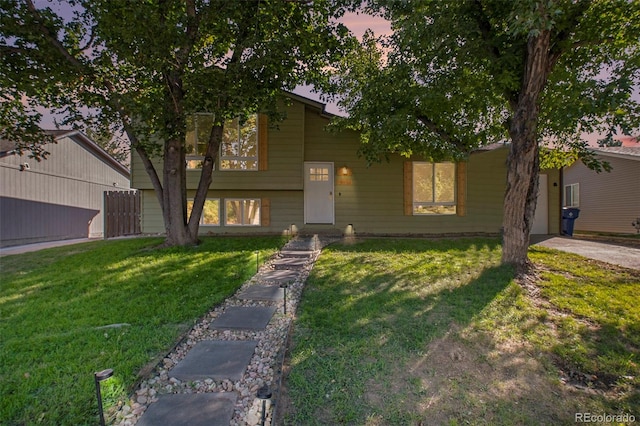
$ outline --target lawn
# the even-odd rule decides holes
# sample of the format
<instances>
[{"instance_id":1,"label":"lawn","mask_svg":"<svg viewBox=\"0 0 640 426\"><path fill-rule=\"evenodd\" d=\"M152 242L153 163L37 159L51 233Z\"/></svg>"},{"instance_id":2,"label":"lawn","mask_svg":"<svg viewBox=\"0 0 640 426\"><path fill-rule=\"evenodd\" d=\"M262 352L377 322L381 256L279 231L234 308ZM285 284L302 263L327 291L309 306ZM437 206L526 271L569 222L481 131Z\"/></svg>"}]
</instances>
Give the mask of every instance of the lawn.
<instances>
[{"instance_id":1,"label":"lawn","mask_svg":"<svg viewBox=\"0 0 640 426\"><path fill-rule=\"evenodd\" d=\"M140 378L139 373L157 363L197 321L213 307L235 292L256 270L256 250L263 261L285 243L281 237L254 238L204 238L202 244L193 248L154 249L163 240L147 238L80 244L1 258L0 313L0 334L3 343L0 352L0 424L45 424L68 425L98 424L93 373L108 368L114 369L114 377L104 382L103 393L107 410L126 398Z\"/></svg>"},{"instance_id":2,"label":"lawn","mask_svg":"<svg viewBox=\"0 0 640 426\"><path fill-rule=\"evenodd\" d=\"M349 245L334 244L324 250L309 278L298 311L286 365L282 397L277 410L282 425L346 425L575 424L577 414L633 415L640 420L640 273L541 248L532 248L530 256L536 265L536 274L516 282L512 269L500 265L501 246L497 240L471 239L434 241L405 239L401 240L365 240Z\"/></svg>"}]
</instances>

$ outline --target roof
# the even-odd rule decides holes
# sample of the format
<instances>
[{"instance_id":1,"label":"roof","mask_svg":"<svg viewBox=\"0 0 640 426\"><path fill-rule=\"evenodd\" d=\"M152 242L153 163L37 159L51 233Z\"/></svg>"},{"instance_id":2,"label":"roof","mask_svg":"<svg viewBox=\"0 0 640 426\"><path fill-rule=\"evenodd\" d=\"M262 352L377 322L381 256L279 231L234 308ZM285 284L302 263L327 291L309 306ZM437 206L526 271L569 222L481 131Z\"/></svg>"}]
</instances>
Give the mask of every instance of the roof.
<instances>
[{"instance_id":1,"label":"roof","mask_svg":"<svg viewBox=\"0 0 640 426\"><path fill-rule=\"evenodd\" d=\"M121 164L110 155L101 147L79 130L44 130L45 133L52 135L57 140L67 137L73 140L77 143L85 148L99 159L101 159L109 165L116 171L128 178L130 178L130 174L129 169Z\"/></svg>"},{"instance_id":2,"label":"roof","mask_svg":"<svg viewBox=\"0 0 640 426\"><path fill-rule=\"evenodd\" d=\"M14 148L15 150L15 143L11 141L3 139L0 139L0 158L2 158L11 155L15 153Z\"/></svg>"},{"instance_id":3,"label":"roof","mask_svg":"<svg viewBox=\"0 0 640 426\"><path fill-rule=\"evenodd\" d=\"M82 132L75 130L49 130L45 129L42 131L46 134L51 135L57 140L67 137L73 140L77 143L82 146L95 156L103 161L116 171L128 178L130 178L130 174L129 169L118 162L101 147ZM7 140L0 139L0 158L15 154L16 154L14 142Z\"/></svg>"},{"instance_id":4,"label":"roof","mask_svg":"<svg viewBox=\"0 0 640 426\"><path fill-rule=\"evenodd\" d=\"M594 148L593 152L600 155L610 157L614 157L640 161L640 147L629 147L622 146L618 147L606 147Z\"/></svg>"},{"instance_id":5,"label":"roof","mask_svg":"<svg viewBox=\"0 0 640 426\"><path fill-rule=\"evenodd\" d=\"M301 95L296 94L288 91L283 91L284 95L289 98L298 101L319 111L320 115L324 116L328 118L336 117L336 115L326 111L326 104L319 101L314 100Z\"/></svg>"}]
</instances>

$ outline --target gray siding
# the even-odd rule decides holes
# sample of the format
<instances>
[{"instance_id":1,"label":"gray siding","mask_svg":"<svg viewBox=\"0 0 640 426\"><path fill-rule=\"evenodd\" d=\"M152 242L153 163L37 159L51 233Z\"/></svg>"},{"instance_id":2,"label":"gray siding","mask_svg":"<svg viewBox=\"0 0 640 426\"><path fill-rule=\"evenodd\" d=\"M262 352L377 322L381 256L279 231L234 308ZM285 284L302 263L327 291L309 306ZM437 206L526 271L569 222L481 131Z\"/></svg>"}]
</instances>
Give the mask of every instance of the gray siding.
<instances>
[{"instance_id":1,"label":"gray siding","mask_svg":"<svg viewBox=\"0 0 640 426\"><path fill-rule=\"evenodd\" d=\"M609 162L614 169L609 173L605 172L597 173L587 168L582 162L578 162L566 169L564 173L564 185L579 183L579 205L580 213L574 224L574 230L580 231L631 234L637 232L631 223L640 216L640 159L627 159L606 156L600 158Z\"/></svg>"},{"instance_id":2,"label":"gray siding","mask_svg":"<svg viewBox=\"0 0 640 426\"><path fill-rule=\"evenodd\" d=\"M70 137L64 137L59 139L57 144L46 146L51 155L47 159L39 162L24 156L13 155L0 159L0 239L2 246L80 237L101 237L103 233L102 205L104 190L129 189L129 179L114 169L103 159L96 157L93 153ZM29 164L29 170L20 171L19 166L25 163Z\"/></svg>"}]
</instances>

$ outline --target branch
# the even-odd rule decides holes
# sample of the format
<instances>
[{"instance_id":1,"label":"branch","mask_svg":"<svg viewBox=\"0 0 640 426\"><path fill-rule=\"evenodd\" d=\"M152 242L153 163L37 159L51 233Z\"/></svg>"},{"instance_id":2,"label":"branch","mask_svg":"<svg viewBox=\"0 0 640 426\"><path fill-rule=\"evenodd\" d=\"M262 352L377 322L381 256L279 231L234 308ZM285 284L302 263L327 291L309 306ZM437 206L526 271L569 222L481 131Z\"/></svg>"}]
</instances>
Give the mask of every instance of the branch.
<instances>
[{"instance_id":1,"label":"branch","mask_svg":"<svg viewBox=\"0 0 640 426\"><path fill-rule=\"evenodd\" d=\"M452 137L449 132L448 132L428 117L419 113L415 117L431 131L436 134L448 144L455 147L461 152L465 152L466 148L464 144L459 140Z\"/></svg>"},{"instance_id":2,"label":"branch","mask_svg":"<svg viewBox=\"0 0 640 426\"><path fill-rule=\"evenodd\" d=\"M86 44L78 49L79 52L82 52L88 49L93 43L95 39L95 26L92 26L91 30L91 34L89 39Z\"/></svg>"},{"instance_id":3,"label":"branch","mask_svg":"<svg viewBox=\"0 0 640 426\"><path fill-rule=\"evenodd\" d=\"M56 35L52 34L48 27L44 25L42 17L38 10L33 4L32 0L25 0L29 11L33 17L37 27L45 38L45 39L54 49L60 53L67 62L74 67L80 69L84 69L84 64L74 57L58 39Z\"/></svg>"},{"instance_id":4,"label":"branch","mask_svg":"<svg viewBox=\"0 0 640 426\"><path fill-rule=\"evenodd\" d=\"M15 46L0 45L0 53L4 55L15 54L24 55L32 52L36 50L34 49L23 48L13 47Z\"/></svg>"},{"instance_id":5,"label":"branch","mask_svg":"<svg viewBox=\"0 0 640 426\"><path fill-rule=\"evenodd\" d=\"M572 37L574 28L578 26L586 10L590 8L592 4L592 0L585 1L576 3L571 11L567 15L567 20L564 24L564 28L556 34L551 43L549 51L549 72L551 71L559 59L567 50L571 50L582 46L595 45L604 43L608 39L596 40L584 40L575 42L568 48L563 47L564 43Z\"/></svg>"},{"instance_id":6,"label":"branch","mask_svg":"<svg viewBox=\"0 0 640 426\"><path fill-rule=\"evenodd\" d=\"M188 43L187 43L181 47L176 56L177 63L176 66L179 70L185 65L189 58L189 55L194 45L199 33L200 16L196 12L195 0L186 0L186 5L187 23L186 32Z\"/></svg>"},{"instance_id":7,"label":"branch","mask_svg":"<svg viewBox=\"0 0 640 426\"><path fill-rule=\"evenodd\" d=\"M492 58L497 60L501 58L501 51L491 42L495 36L492 31L492 27L483 9L481 0L474 0L473 4L475 11L474 16L479 28L482 40L486 51Z\"/></svg>"}]
</instances>

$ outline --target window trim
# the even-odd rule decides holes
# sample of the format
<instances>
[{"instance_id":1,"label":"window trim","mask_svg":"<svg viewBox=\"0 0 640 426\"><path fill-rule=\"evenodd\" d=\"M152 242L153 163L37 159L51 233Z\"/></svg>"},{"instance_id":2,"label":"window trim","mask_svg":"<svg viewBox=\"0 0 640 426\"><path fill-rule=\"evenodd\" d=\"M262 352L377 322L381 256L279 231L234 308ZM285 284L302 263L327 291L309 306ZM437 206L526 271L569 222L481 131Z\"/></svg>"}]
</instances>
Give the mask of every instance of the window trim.
<instances>
[{"instance_id":1,"label":"window trim","mask_svg":"<svg viewBox=\"0 0 640 426\"><path fill-rule=\"evenodd\" d=\"M458 193L459 189L458 180L458 164L451 162L441 162L437 163L424 161L413 161L411 165L411 215L416 216L445 216L458 215ZM435 202L436 192L436 169L438 164L451 164L454 166L453 173L453 200L445 202ZM432 165L432 196L434 201L429 202L419 201L415 201L415 181L416 177L415 168L415 164L428 164ZM439 207L454 207L454 211L449 213L432 213L426 212L424 213L416 212L416 208L420 206Z\"/></svg>"},{"instance_id":2,"label":"window trim","mask_svg":"<svg viewBox=\"0 0 640 426\"><path fill-rule=\"evenodd\" d=\"M575 183L569 184L564 185L563 198L563 207L578 208L580 205L580 188L579 183ZM567 200L567 189L570 189L571 195L571 200Z\"/></svg>"},{"instance_id":3,"label":"window trim","mask_svg":"<svg viewBox=\"0 0 640 426\"><path fill-rule=\"evenodd\" d=\"M202 167L189 167L189 161L197 161L204 162L205 155L193 155L185 154L185 162L187 171L198 171L202 170ZM198 139L198 130L197 119L194 123L195 143L195 148L197 151ZM213 120L214 114L210 113L198 112L200 113L189 114L194 117L199 116L210 116ZM185 149L189 145L186 139L186 134L185 137ZM215 170L215 163L213 166L213 170Z\"/></svg>"},{"instance_id":4,"label":"window trim","mask_svg":"<svg viewBox=\"0 0 640 426\"><path fill-rule=\"evenodd\" d=\"M199 222L200 227L201 226L218 227L222 226L221 220L221 199L219 198L211 198L207 197L205 200L205 205L207 201L217 201L218 205L218 223L216 224L204 223L204 207ZM187 205L189 202L193 203L195 199L191 198L187 198Z\"/></svg>"},{"instance_id":5,"label":"window trim","mask_svg":"<svg viewBox=\"0 0 640 426\"><path fill-rule=\"evenodd\" d=\"M263 226L262 221L262 206L262 198L224 198L224 226L235 227L259 227ZM258 219L256 224L248 223L249 224L244 223L244 206L246 201L253 201L258 203ZM228 223L228 215L227 202L238 201L244 202L241 205L242 210L240 216L242 220L242 223Z\"/></svg>"},{"instance_id":6,"label":"window trim","mask_svg":"<svg viewBox=\"0 0 640 426\"><path fill-rule=\"evenodd\" d=\"M466 161L461 161L456 163L456 177L457 199L456 216L461 217L465 217L467 214L467 171L468 165ZM405 160L403 167L403 208L404 216L413 216L412 182L413 166L413 162L409 160Z\"/></svg>"},{"instance_id":7,"label":"window trim","mask_svg":"<svg viewBox=\"0 0 640 426\"><path fill-rule=\"evenodd\" d=\"M260 161L261 155L261 145L260 141L261 135L261 123L262 119L261 114L253 114L256 118L256 123L255 127L256 135L255 150L256 148L256 155L251 157L237 156L223 156L223 147L224 141L221 141L219 150L218 161L220 166L218 170L225 172L253 172L262 170ZM222 161L255 162L255 167L243 169L241 168L226 168L222 166ZM238 131L238 136L240 136L240 131ZM241 128L238 120L239 129Z\"/></svg>"}]
</instances>

